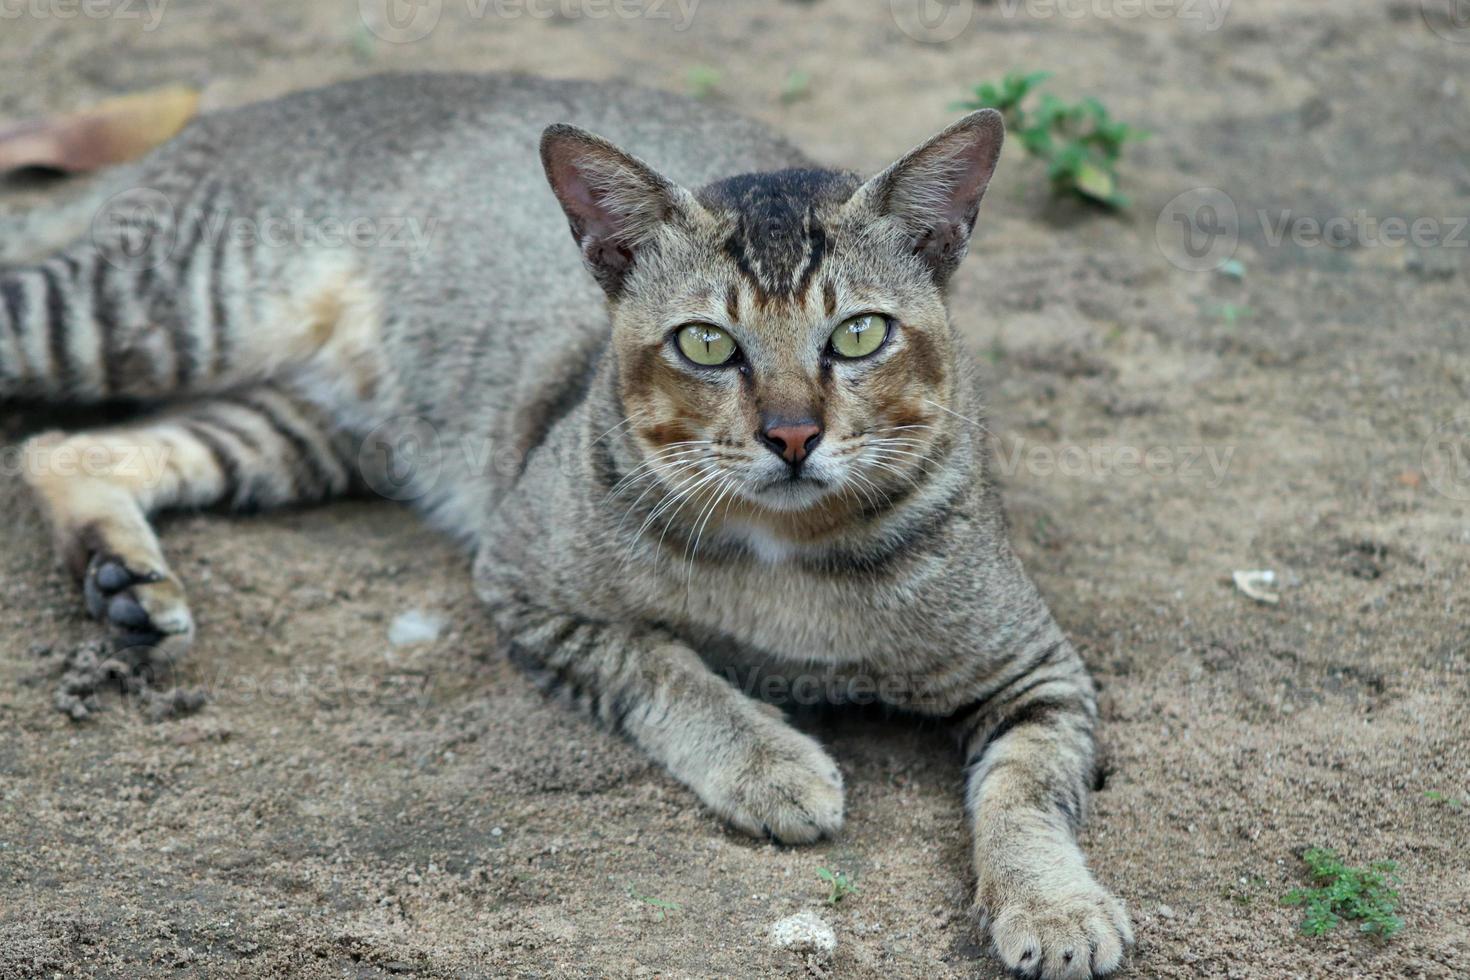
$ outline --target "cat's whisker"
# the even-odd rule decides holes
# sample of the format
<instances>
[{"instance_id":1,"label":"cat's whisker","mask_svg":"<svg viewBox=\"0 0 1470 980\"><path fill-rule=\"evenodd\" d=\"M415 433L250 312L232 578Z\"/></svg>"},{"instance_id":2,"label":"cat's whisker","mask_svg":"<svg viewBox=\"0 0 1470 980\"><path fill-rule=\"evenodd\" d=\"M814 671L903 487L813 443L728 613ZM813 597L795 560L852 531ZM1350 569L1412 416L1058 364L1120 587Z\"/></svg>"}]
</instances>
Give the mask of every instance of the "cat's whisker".
<instances>
[{"instance_id":1,"label":"cat's whisker","mask_svg":"<svg viewBox=\"0 0 1470 980\"><path fill-rule=\"evenodd\" d=\"M623 527L644 499L650 494L660 488L660 479L653 479L623 512L623 519L617 522L617 533L622 533ZM680 457L670 461L670 469L677 470L681 467L704 463L703 450L695 450L694 453L701 454L693 457ZM650 469L637 479L642 480L659 476L659 469ZM684 483L679 483L675 490L680 486L684 486ZM679 479L677 474L673 479Z\"/></svg>"},{"instance_id":2,"label":"cat's whisker","mask_svg":"<svg viewBox=\"0 0 1470 980\"><path fill-rule=\"evenodd\" d=\"M644 498L659 486L660 482L657 478L659 474L656 469L649 469L637 477L626 489L630 489L635 485L646 480L652 480L625 511L625 515L634 511ZM673 464L675 467L693 462L700 462L696 459L677 461Z\"/></svg>"},{"instance_id":3,"label":"cat's whisker","mask_svg":"<svg viewBox=\"0 0 1470 980\"><path fill-rule=\"evenodd\" d=\"M692 602L692 580L699 544L706 526L721 501L736 485L736 480L727 477L720 485L712 501L699 520L688 552L685 559L688 565L686 577L686 606Z\"/></svg>"},{"instance_id":4,"label":"cat's whisker","mask_svg":"<svg viewBox=\"0 0 1470 980\"><path fill-rule=\"evenodd\" d=\"M713 481L726 479L720 471L716 470L706 475L685 493L676 499L675 511L682 509L684 502L691 498L698 492ZM655 558L656 563L662 555L663 543L674 523L673 514L671 513L659 538ZM661 505L661 509L666 508L667 504Z\"/></svg>"},{"instance_id":5,"label":"cat's whisker","mask_svg":"<svg viewBox=\"0 0 1470 980\"><path fill-rule=\"evenodd\" d=\"M978 428L982 431L992 436L995 434L982 423L974 419L969 418L929 399L923 399L924 402L954 417L970 424Z\"/></svg>"},{"instance_id":6,"label":"cat's whisker","mask_svg":"<svg viewBox=\"0 0 1470 980\"><path fill-rule=\"evenodd\" d=\"M870 459L868 464L874 467L888 472L910 484L916 490L920 490L922 486L909 474L904 472L892 463L879 459Z\"/></svg>"},{"instance_id":7,"label":"cat's whisker","mask_svg":"<svg viewBox=\"0 0 1470 980\"><path fill-rule=\"evenodd\" d=\"M862 491L874 511L881 510L886 496L880 487L864 474L854 470L850 475L855 479L862 482L858 489ZM872 488L870 492L867 488Z\"/></svg>"},{"instance_id":8,"label":"cat's whisker","mask_svg":"<svg viewBox=\"0 0 1470 980\"><path fill-rule=\"evenodd\" d=\"M640 503L652 492L660 486L660 482L656 479L646 487L625 511L624 515L618 526L617 530L620 535L627 519L637 508ZM669 493L676 493L681 488L688 485L688 482L699 475L698 473L678 485ZM657 476L656 470L651 470L644 476ZM686 465L686 461L681 460L673 465ZM693 459L693 463L703 463L703 459Z\"/></svg>"},{"instance_id":9,"label":"cat's whisker","mask_svg":"<svg viewBox=\"0 0 1470 980\"><path fill-rule=\"evenodd\" d=\"M907 452L927 459L930 458L929 453L920 450L926 450L930 447L916 444L908 445L903 443L880 440L870 444L868 448L872 450L886 450L900 452Z\"/></svg>"},{"instance_id":10,"label":"cat's whisker","mask_svg":"<svg viewBox=\"0 0 1470 980\"><path fill-rule=\"evenodd\" d=\"M869 453L880 457L898 461L903 461L920 468L929 473L932 467L937 466L939 462L926 455L909 450L887 446L875 446L869 447Z\"/></svg>"},{"instance_id":11,"label":"cat's whisker","mask_svg":"<svg viewBox=\"0 0 1470 980\"><path fill-rule=\"evenodd\" d=\"M870 447L870 452L895 460L907 460L928 472L932 466L937 465L937 461L923 454L904 449L885 446Z\"/></svg>"},{"instance_id":12,"label":"cat's whisker","mask_svg":"<svg viewBox=\"0 0 1470 980\"><path fill-rule=\"evenodd\" d=\"M682 502L704 485L721 475L718 470L709 471L701 470L685 480L672 490L669 495L654 508L634 536L635 540L640 539L649 526L667 511L676 506L682 506ZM669 529L666 525L664 534ZM660 545L663 539L661 535Z\"/></svg>"},{"instance_id":13,"label":"cat's whisker","mask_svg":"<svg viewBox=\"0 0 1470 980\"><path fill-rule=\"evenodd\" d=\"M862 493L870 509L875 512L881 510L883 506L883 495L881 489L869 478L859 473L858 478L861 482L856 489Z\"/></svg>"},{"instance_id":14,"label":"cat's whisker","mask_svg":"<svg viewBox=\"0 0 1470 980\"><path fill-rule=\"evenodd\" d=\"M707 452L707 450L699 446L692 448L681 448L685 443L671 445L648 457L619 481L608 493L608 500L620 492L628 482L639 476L640 472L655 470L659 463L672 462Z\"/></svg>"},{"instance_id":15,"label":"cat's whisker","mask_svg":"<svg viewBox=\"0 0 1470 980\"><path fill-rule=\"evenodd\" d=\"M631 414L622 421L613 426L592 441L590 445L595 446L614 432L621 428L628 425L638 419L647 415L647 411L642 411Z\"/></svg>"}]
</instances>

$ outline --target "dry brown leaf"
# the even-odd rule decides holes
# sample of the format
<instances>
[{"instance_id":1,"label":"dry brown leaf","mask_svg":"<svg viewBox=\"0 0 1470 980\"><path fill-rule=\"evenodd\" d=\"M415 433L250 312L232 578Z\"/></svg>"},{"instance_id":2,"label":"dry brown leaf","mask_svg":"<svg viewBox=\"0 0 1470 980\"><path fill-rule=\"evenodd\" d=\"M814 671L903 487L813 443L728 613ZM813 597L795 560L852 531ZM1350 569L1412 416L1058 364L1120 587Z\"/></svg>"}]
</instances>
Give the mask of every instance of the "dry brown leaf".
<instances>
[{"instance_id":1,"label":"dry brown leaf","mask_svg":"<svg viewBox=\"0 0 1470 980\"><path fill-rule=\"evenodd\" d=\"M137 158L175 135L197 112L200 94L197 90L179 85L136 93L101 102L89 108L68 115L30 120L0 129L0 173L26 166L44 167L72 173L85 172Z\"/></svg>"}]
</instances>

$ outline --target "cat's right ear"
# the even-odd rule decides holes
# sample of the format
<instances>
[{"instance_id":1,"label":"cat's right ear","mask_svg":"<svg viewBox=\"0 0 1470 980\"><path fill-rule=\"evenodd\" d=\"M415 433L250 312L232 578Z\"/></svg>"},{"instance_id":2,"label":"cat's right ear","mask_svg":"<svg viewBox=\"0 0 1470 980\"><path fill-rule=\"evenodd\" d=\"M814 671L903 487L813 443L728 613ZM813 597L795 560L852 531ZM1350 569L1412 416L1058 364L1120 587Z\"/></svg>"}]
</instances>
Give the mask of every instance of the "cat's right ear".
<instances>
[{"instance_id":1,"label":"cat's right ear","mask_svg":"<svg viewBox=\"0 0 1470 980\"><path fill-rule=\"evenodd\" d=\"M938 284L943 286L965 256L982 198L995 169L1005 135L1001 113L989 108L970 113L899 160L860 188L852 199L875 216L893 221Z\"/></svg>"},{"instance_id":2,"label":"cat's right ear","mask_svg":"<svg viewBox=\"0 0 1470 980\"><path fill-rule=\"evenodd\" d=\"M547 178L569 221L571 232L590 271L611 297L617 297L642 248L649 244L660 227L678 212L696 206L691 194L609 142L573 126L558 123L545 129L539 149Z\"/></svg>"}]
</instances>

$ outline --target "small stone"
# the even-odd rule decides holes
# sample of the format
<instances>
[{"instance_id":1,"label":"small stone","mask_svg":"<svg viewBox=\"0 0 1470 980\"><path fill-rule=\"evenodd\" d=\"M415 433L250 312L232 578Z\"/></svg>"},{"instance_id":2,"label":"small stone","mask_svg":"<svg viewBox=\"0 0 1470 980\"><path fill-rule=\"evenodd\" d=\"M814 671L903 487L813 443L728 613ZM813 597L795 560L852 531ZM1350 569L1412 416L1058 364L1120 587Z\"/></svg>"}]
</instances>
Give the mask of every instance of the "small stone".
<instances>
[{"instance_id":1,"label":"small stone","mask_svg":"<svg viewBox=\"0 0 1470 980\"><path fill-rule=\"evenodd\" d=\"M1170 906L1164 904L1160 904L1157 909L1158 914L1163 918L1168 919L1173 919L1177 916L1175 912Z\"/></svg>"},{"instance_id":2,"label":"small stone","mask_svg":"<svg viewBox=\"0 0 1470 980\"><path fill-rule=\"evenodd\" d=\"M813 957L825 961L831 958L836 949L837 941L834 931L822 918L810 911L803 911L778 921L770 928L771 943L775 948Z\"/></svg>"},{"instance_id":3,"label":"small stone","mask_svg":"<svg viewBox=\"0 0 1470 980\"><path fill-rule=\"evenodd\" d=\"M395 618L389 628L388 639L393 646L399 647L432 642L438 639L446 623L445 618L441 615L420 610L410 610Z\"/></svg>"}]
</instances>

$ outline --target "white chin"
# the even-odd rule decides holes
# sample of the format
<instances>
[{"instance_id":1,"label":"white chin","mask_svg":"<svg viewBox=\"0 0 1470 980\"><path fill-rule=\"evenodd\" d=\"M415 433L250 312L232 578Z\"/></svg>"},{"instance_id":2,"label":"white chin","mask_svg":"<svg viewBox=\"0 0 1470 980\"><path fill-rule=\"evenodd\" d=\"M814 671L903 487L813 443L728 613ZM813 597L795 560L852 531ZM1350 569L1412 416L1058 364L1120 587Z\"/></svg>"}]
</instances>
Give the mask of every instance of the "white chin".
<instances>
[{"instance_id":1,"label":"white chin","mask_svg":"<svg viewBox=\"0 0 1470 980\"><path fill-rule=\"evenodd\" d=\"M829 484L807 479L770 484L750 496L754 502L772 510L787 512L801 511L813 506L826 496L831 488Z\"/></svg>"}]
</instances>

